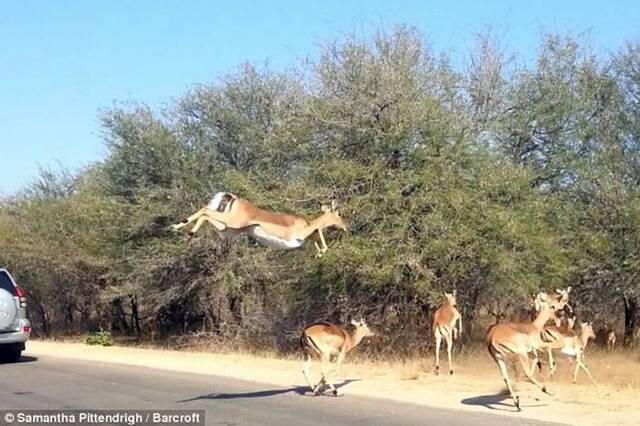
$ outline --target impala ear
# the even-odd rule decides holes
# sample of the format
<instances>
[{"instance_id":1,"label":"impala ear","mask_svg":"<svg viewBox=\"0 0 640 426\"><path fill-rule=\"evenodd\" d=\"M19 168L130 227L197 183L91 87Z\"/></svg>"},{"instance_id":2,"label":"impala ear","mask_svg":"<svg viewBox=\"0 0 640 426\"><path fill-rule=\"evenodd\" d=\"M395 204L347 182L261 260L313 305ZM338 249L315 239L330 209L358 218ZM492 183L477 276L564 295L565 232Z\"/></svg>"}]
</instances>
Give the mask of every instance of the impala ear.
<instances>
[{"instance_id":1,"label":"impala ear","mask_svg":"<svg viewBox=\"0 0 640 426\"><path fill-rule=\"evenodd\" d=\"M332 209L328 206L324 205L321 206L321 211L324 213L330 212L331 210Z\"/></svg>"},{"instance_id":2,"label":"impala ear","mask_svg":"<svg viewBox=\"0 0 640 426\"><path fill-rule=\"evenodd\" d=\"M568 288L567 286L566 292L567 294L570 293L570 292L572 288L570 285Z\"/></svg>"},{"instance_id":3,"label":"impala ear","mask_svg":"<svg viewBox=\"0 0 640 426\"><path fill-rule=\"evenodd\" d=\"M358 324L356 320L354 319L352 319L351 322L352 325L357 326Z\"/></svg>"},{"instance_id":4,"label":"impala ear","mask_svg":"<svg viewBox=\"0 0 640 426\"><path fill-rule=\"evenodd\" d=\"M337 205L336 200L332 200L331 205L331 211L335 211L337 209Z\"/></svg>"},{"instance_id":5,"label":"impala ear","mask_svg":"<svg viewBox=\"0 0 640 426\"><path fill-rule=\"evenodd\" d=\"M457 294L457 289L454 289L452 295L455 297Z\"/></svg>"}]
</instances>

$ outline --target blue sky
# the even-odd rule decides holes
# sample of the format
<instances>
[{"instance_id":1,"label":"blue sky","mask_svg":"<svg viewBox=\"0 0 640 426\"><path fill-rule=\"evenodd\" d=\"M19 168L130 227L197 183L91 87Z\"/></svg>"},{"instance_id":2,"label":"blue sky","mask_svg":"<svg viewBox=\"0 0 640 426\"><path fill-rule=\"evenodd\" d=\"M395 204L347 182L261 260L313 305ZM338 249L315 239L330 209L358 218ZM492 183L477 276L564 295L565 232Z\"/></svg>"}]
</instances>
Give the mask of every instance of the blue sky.
<instances>
[{"instance_id":1,"label":"blue sky","mask_svg":"<svg viewBox=\"0 0 640 426\"><path fill-rule=\"evenodd\" d=\"M245 61L269 64L276 69L295 64L299 59L314 57L323 41L338 39L345 34L367 35L381 25L409 24L422 29L436 50L446 50L460 56L470 44L473 34L489 26L493 27L509 48L521 53L525 59L533 57L541 31L589 31L594 46L604 54L622 47L625 40L640 39L640 1L464 1L348 1L161 1L58 1L10 1L0 3L0 150L3 160L0 169L0 195L8 195L22 187L37 174L38 165L54 165L58 162L73 169L103 158L105 154L97 118L99 109L109 107L116 101L142 101L154 107L169 103L195 84L213 82Z\"/></svg>"}]
</instances>

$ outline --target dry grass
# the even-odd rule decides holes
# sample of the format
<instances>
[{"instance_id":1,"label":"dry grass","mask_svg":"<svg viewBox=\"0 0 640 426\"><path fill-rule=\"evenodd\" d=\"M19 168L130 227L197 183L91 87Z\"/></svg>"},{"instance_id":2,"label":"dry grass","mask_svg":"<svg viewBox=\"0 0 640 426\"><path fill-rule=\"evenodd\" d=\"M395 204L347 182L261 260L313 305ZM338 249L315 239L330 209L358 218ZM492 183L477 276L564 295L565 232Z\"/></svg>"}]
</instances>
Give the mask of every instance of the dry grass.
<instances>
[{"instance_id":1,"label":"dry grass","mask_svg":"<svg viewBox=\"0 0 640 426\"><path fill-rule=\"evenodd\" d=\"M447 374L446 359L441 359L443 375L433 375L433 355L411 360L396 360L390 359L370 360L358 355L346 360L341 378L358 379L351 382L343 389L346 393L374 396L421 404L473 411L487 411L498 414L515 415L543 420L577 424L622 424L635 423L635 419L640 418L640 408L637 403L637 393L640 386L640 352L617 352L587 351L587 364L600 386L593 386L581 372L577 384L571 384L571 369L566 359L558 357L558 372L553 381L548 381L549 386L557 395L548 397L514 371L510 373L523 402L524 413L514 413L510 399L502 395L504 388L498 369L485 350L476 348L454 353L454 365L456 372L452 377ZM300 356L277 357L272 353L253 354L228 352L224 353L210 353L201 347L197 350L181 351L135 347L93 347L77 343L54 343L35 341L30 343L27 351L37 356L57 356L94 361L119 363L203 374L220 375L284 386L303 385ZM319 364L314 363L312 377L319 378ZM546 367L543 376L546 381Z\"/></svg>"}]
</instances>

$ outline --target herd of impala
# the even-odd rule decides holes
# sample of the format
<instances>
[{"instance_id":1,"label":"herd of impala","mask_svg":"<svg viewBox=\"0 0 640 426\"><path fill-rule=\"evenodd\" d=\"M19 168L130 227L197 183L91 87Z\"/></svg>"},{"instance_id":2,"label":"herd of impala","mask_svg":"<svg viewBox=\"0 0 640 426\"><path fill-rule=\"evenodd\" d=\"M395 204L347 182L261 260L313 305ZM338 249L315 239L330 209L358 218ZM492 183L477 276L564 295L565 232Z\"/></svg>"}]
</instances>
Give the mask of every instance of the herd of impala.
<instances>
[{"instance_id":1,"label":"herd of impala","mask_svg":"<svg viewBox=\"0 0 640 426\"><path fill-rule=\"evenodd\" d=\"M566 315L571 287L551 293L539 292L534 299L536 316L532 322L508 322L492 325L486 332L485 341L488 352L497 365L517 409L520 409L519 398L514 391L507 370L507 361L514 358L518 360L527 378L544 392L552 395L545 385L539 382L535 376L535 366L541 369L540 352L547 351L550 377L555 373L554 349L575 360L576 364L573 377L575 383L579 369L583 369L591 381L596 384L584 362L584 353L588 340L595 337L591 323L581 323L577 332L574 330L575 316ZM359 344L364 337L375 335L363 320L352 322L354 329L351 333L344 328L331 323L323 322L311 324L304 329L300 341L304 355L303 374L314 394L318 393L327 385L336 397L340 394L331 380L337 375L341 364L347 353ZM446 302L434 312L432 330L435 341L435 375L440 373L439 355L441 340L446 340L449 374L453 374L452 348L454 340L460 336L462 331L461 316L457 308L455 289L452 293L445 293ZM322 363L320 380L316 385L312 384L308 377L312 356L319 357Z\"/></svg>"},{"instance_id":2,"label":"herd of impala","mask_svg":"<svg viewBox=\"0 0 640 426\"><path fill-rule=\"evenodd\" d=\"M575 360L576 364L573 379L575 383L579 369L583 369L591 381L595 382L584 362L584 353L588 340L595 336L591 323L581 323L578 332L574 331L574 317L568 301L571 287L550 293L541 292L534 298L535 318L529 322L510 322L494 324L487 330L485 339L488 352L497 365L517 409L520 410L519 398L514 392L507 371L507 360L515 358L519 361L527 378L547 394L551 394L547 387L535 378L535 367L541 368L539 354L546 350L549 362L549 375L555 373L554 349ZM196 222L189 234L194 235L205 222L212 225L221 237L228 238L244 234L249 235L263 245L276 249L294 249L302 246L307 237L318 231L321 245L314 243L319 257L328 250L322 230L329 227L336 227L346 232L347 227L336 210L334 202L331 207L322 207L323 214L311 221L299 215L284 213L274 213L257 207L231 193L218 192L208 204L180 223L170 226L174 230L179 230L192 222ZM345 356L366 337L374 335L364 320L351 321L355 331L351 332L340 326L325 321L306 326L299 340L304 354L303 374L313 393L318 395L327 385L336 397L339 393L332 380L338 373ZM462 317L457 308L455 289L452 293L445 293L446 302L434 312L432 330L435 341L435 373L439 375L440 369L439 353L442 340L446 342L449 373L453 374L452 350L454 340L460 337L462 330ZM322 364L320 381L314 386L309 378L312 357L320 358ZM615 344L615 334L611 331L606 337L607 344L611 349ZM554 320L555 324L549 325L549 320Z\"/></svg>"}]
</instances>

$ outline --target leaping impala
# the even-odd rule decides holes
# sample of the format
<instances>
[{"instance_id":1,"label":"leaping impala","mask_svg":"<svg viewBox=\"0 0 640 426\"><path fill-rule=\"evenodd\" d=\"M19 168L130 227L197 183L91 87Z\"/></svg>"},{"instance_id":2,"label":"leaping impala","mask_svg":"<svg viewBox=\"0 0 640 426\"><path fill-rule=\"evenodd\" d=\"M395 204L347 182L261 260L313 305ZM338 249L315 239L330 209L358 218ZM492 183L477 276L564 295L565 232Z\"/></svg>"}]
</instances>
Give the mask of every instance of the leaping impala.
<instances>
[{"instance_id":1,"label":"leaping impala","mask_svg":"<svg viewBox=\"0 0 640 426\"><path fill-rule=\"evenodd\" d=\"M435 359L436 367L435 374L438 375L440 370L439 359L440 347L442 339L445 339L447 346L447 352L449 368L449 374L453 374L452 354L453 340L458 338L462 332L462 318L457 308L456 296L457 292L455 289L452 293L444 293L447 301L439 308L435 311L433 319L432 330L434 335L436 347L435 350ZM457 330L455 326L459 323Z\"/></svg>"},{"instance_id":2,"label":"leaping impala","mask_svg":"<svg viewBox=\"0 0 640 426\"><path fill-rule=\"evenodd\" d=\"M170 226L174 230L179 230L192 222L196 222L189 234L194 235L205 222L212 224L221 236L227 236L241 234L248 234L262 244L275 249L294 249L300 247L308 236L318 231L322 245L315 244L319 256L328 250L322 231L323 229L334 226L346 232L346 226L335 207L335 201L330 207L322 206L323 214L315 219L309 221L303 217L298 215L282 213L274 213L257 207L231 193L218 192L207 205L180 223Z\"/></svg>"},{"instance_id":3,"label":"leaping impala","mask_svg":"<svg viewBox=\"0 0 640 426\"><path fill-rule=\"evenodd\" d=\"M520 362L527 378L544 392L550 395L553 393L534 377L534 366L529 364L528 354L533 354L537 359L537 351L544 349L550 345L542 341L541 334L543 328L554 312L564 307L568 301L568 292L558 298L550 298L548 294L541 292L536 296L535 303L539 311L533 323L521 322L502 323L494 325L488 329L485 339L488 351L498 366L516 407L520 411L520 402L512 387L508 376L506 359L511 356L516 356Z\"/></svg>"},{"instance_id":4,"label":"leaping impala","mask_svg":"<svg viewBox=\"0 0 640 426\"><path fill-rule=\"evenodd\" d=\"M334 396L339 396L340 392L335 387L331 378L339 373L340 367L347 353L354 349L364 337L376 335L369 328L363 319L359 321L352 320L351 324L356 328L352 333L337 325L326 322L315 323L306 327L302 333L300 340L302 350L304 354L303 374L314 395L318 394L326 383L331 389ZM309 378L312 356L320 357L322 363L320 380L316 386L312 384ZM330 362L335 358L335 363Z\"/></svg>"}]
</instances>

